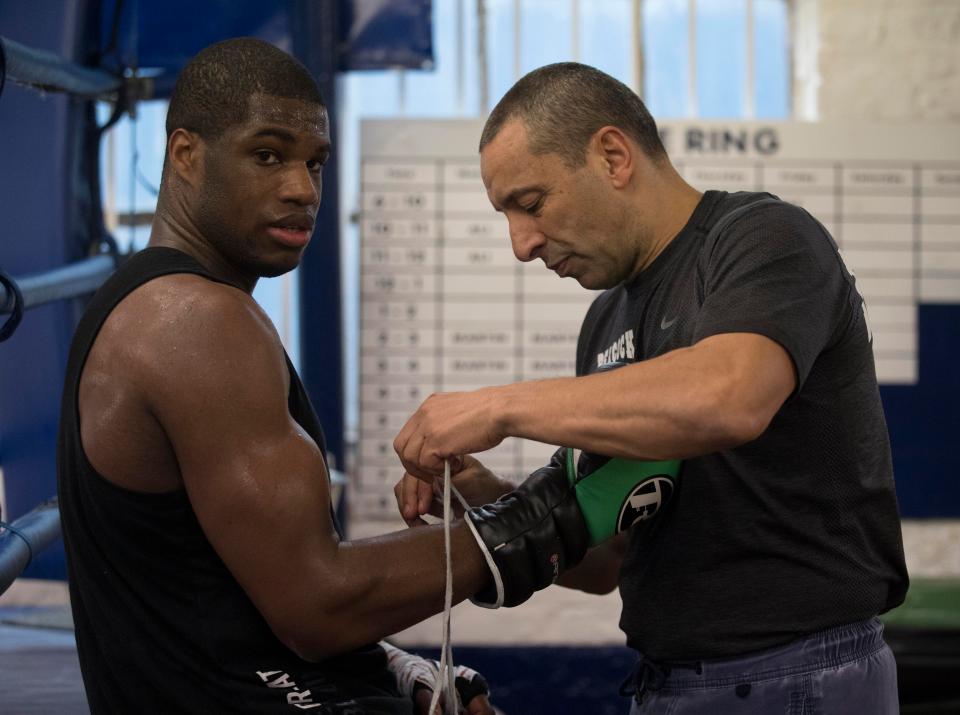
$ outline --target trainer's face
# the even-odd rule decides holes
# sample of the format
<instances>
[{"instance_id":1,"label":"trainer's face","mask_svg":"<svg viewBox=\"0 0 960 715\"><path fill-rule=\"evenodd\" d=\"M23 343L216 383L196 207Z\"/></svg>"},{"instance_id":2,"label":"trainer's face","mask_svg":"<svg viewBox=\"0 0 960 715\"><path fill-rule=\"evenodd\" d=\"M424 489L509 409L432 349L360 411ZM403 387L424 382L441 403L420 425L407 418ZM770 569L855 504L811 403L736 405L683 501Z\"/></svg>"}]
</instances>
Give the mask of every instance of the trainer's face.
<instances>
[{"instance_id":1,"label":"trainer's face","mask_svg":"<svg viewBox=\"0 0 960 715\"><path fill-rule=\"evenodd\" d=\"M571 170L557 154L533 155L528 148L526 129L521 120L511 120L481 152L481 173L489 200L497 211L504 213L508 221L513 251L520 261L527 262L538 258L561 277L573 277L586 289L600 289L614 286L630 276L636 258L630 255L626 231L626 211L622 200L604 179L601 171L588 150L587 161L583 166Z\"/></svg>"},{"instance_id":2,"label":"trainer's face","mask_svg":"<svg viewBox=\"0 0 960 715\"><path fill-rule=\"evenodd\" d=\"M258 277L279 275L296 267L312 235L321 195L322 169L329 155L330 145L327 113L322 106L304 101L258 94L250 98L245 122L229 129L220 137L206 144L195 219L204 238L243 275L255 282Z\"/></svg>"}]
</instances>

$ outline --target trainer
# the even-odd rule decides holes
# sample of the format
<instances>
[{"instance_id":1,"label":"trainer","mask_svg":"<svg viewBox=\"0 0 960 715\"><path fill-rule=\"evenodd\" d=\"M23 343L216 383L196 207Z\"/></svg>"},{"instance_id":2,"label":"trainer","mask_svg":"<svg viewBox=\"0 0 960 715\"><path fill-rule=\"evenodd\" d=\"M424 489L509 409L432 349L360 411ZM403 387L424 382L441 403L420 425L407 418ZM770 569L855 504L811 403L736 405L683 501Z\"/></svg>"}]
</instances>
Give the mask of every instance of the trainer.
<instances>
[{"instance_id":1,"label":"trainer","mask_svg":"<svg viewBox=\"0 0 960 715\"><path fill-rule=\"evenodd\" d=\"M429 509L429 484L445 458L488 450L510 435L586 451L571 477L579 485L610 478L610 470L591 470L606 459L683 463L671 498L653 518L637 518L626 544L608 540L562 581L594 591L618 585L624 603L620 625L640 659L631 681L634 713L898 713L896 670L876 616L901 603L908 588L888 438L879 394L865 304L829 233L809 213L766 194L695 190L681 178L666 156L655 124L640 99L620 82L590 67L566 62L538 69L519 80L491 112L480 139L481 174L491 204L507 218L513 250L519 261L541 260L561 277L572 277L587 289L602 289L583 321L577 351L577 376L430 396L396 436L395 447L408 472L397 494L408 521ZM467 469L486 485L496 482L473 460ZM562 458L547 468L563 470Z\"/></svg>"}]
</instances>

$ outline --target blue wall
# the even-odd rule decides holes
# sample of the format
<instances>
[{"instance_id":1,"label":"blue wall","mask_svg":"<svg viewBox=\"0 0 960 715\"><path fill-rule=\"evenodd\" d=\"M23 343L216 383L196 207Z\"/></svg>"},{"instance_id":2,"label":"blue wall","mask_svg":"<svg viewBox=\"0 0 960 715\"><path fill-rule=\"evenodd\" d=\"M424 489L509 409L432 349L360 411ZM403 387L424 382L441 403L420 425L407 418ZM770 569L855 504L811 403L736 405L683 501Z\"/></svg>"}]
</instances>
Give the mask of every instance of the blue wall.
<instances>
[{"instance_id":1,"label":"blue wall","mask_svg":"<svg viewBox=\"0 0 960 715\"><path fill-rule=\"evenodd\" d=\"M47 270L81 258L85 241L82 208L75 198L84 190L75 184L83 106L58 95L43 95L7 82L0 103L0 210L4 219L0 233L0 264L7 273L18 276ZM5 477L8 519L15 518L56 493L55 450L60 392L69 344L80 306L75 302L61 302L28 311L15 335L0 346L0 461ZM12 40L68 58L80 59L88 14L86 1L40 0L28 3L0 2L0 33ZM61 545L36 556L25 576L62 578L66 567Z\"/></svg>"},{"instance_id":2,"label":"blue wall","mask_svg":"<svg viewBox=\"0 0 960 715\"><path fill-rule=\"evenodd\" d=\"M902 516L912 518L960 517L960 450L954 440L960 436L960 372L956 369L960 346L960 305L919 305L918 310L918 384L910 386L885 386L880 389L890 435L897 490Z\"/></svg>"}]
</instances>

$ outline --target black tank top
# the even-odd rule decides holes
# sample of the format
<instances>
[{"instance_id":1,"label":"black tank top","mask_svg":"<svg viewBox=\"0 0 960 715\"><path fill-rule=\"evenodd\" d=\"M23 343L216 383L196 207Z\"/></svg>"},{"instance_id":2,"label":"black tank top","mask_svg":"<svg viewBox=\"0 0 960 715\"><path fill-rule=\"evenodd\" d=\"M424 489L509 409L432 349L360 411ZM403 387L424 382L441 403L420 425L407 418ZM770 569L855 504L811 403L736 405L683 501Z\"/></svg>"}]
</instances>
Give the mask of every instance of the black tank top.
<instances>
[{"instance_id":1,"label":"black tank top","mask_svg":"<svg viewBox=\"0 0 960 715\"><path fill-rule=\"evenodd\" d=\"M305 712L321 714L412 713L410 702L400 697L381 648L373 644L317 664L302 660L280 642L206 539L184 489L155 495L120 488L97 473L85 455L81 440L78 408L78 386L87 355L108 315L125 296L142 284L165 274L190 273L217 280L192 258L177 250L159 247L143 250L125 262L93 297L78 326L70 352L62 401L58 445L58 491L77 644L86 691L92 713L282 713ZM322 428L295 369L287 357L290 378L289 413L324 451Z\"/></svg>"}]
</instances>

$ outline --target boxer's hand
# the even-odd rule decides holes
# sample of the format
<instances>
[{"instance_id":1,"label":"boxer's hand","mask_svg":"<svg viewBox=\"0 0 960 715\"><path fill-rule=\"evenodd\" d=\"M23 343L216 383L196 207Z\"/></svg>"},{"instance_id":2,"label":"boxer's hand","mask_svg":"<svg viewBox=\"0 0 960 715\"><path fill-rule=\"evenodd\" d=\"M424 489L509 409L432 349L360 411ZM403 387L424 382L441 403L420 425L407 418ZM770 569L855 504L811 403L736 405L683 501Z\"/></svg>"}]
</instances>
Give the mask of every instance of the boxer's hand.
<instances>
[{"instance_id":1,"label":"boxer's hand","mask_svg":"<svg viewBox=\"0 0 960 715\"><path fill-rule=\"evenodd\" d=\"M420 479L406 472L403 477L394 487L398 508L405 522L411 527L427 523L421 517L428 514L442 519L442 476L428 480ZM470 506L477 506L495 501L515 487L511 483L496 476L477 459L468 455L459 460L460 469L452 477L451 481ZM455 497L451 502L456 517L463 517L463 508Z\"/></svg>"},{"instance_id":2,"label":"boxer's hand","mask_svg":"<svg viewBox=\"0 0 960 715\"><path fill-rule=\"evenodd\" d=\"M467 715L495 715L495 711L490 702L485 680L477 673L462 666L457 666L455 682L461 707L459 713ZM433 693L432 687L425 685L416 689L414 699L417 715L442 715L445 711L445 698L441 696L437 707L433 713L429 713L429 706ZM474 678L464 678L460 673L465 671L473 673L482 681L483 692L477 690L479 684Z\"/></svg>"},{"instance_id":3,"label":"boxer's hand","mask_svg":"<svg viewBox=\"0 0 960 715\"><path fill-rule=\"evenodd\" d=\"M468 392L438 393L430 396L408 420L394 440L394 448L408 474L424 479L431 479L438 474L443 475L444 460L461 455L481 452L496 446L508 435L502 423L499 397L503 388L491 387Z\"/></svg>"},{"instance_id":4,"label":"boxer's hand","mask_svg":"<svg viewBox=\"0 0 960 715\"><path fill-rule=\"evenodd\" d=\"M586 553L590 536L562 458L563 450L558 450L549 464L537 470L515 489L493 503L471 508L466 514L466 520L491 570L492 582L480 590L471 600L478 605L494 608L520 605L535 592L550 585L566 570L578 564Z\"/></svg>"},{"instance_id":5,"label":"boxer's hand","mask_svg":"<svg viewBox=\"0 0 960 715\"><path fill-rule=\"evenodd\" d=\"M417 715L443 715L444 697L440 698L440 708L433 713L429 713L429 707L439 670L439 663L407 652L383 640L380 644L387 657L387 667L395 676L400 693L414 700ZM489 701L489 685L481 674L465 666L455 666L454 680L460 706L459 713L467 715L496 715Z\"/></svg>"},{"instance_id":6,"label":"boxer's hand","mask_svg":"<svg viewBox=\"0 0 960 715\"><path fill-rule=\"evenodd\" d=\"M415 706L417 715L439 715L443 715L445 704L442 696L440 702L432 714L428 713L429 704L432 698L432 690L427 687L418 691L415 697ZM486 695L478 695L471 700L460 710L467 715L495 715L495 711Z\"/></svg>"}]
</instances>

